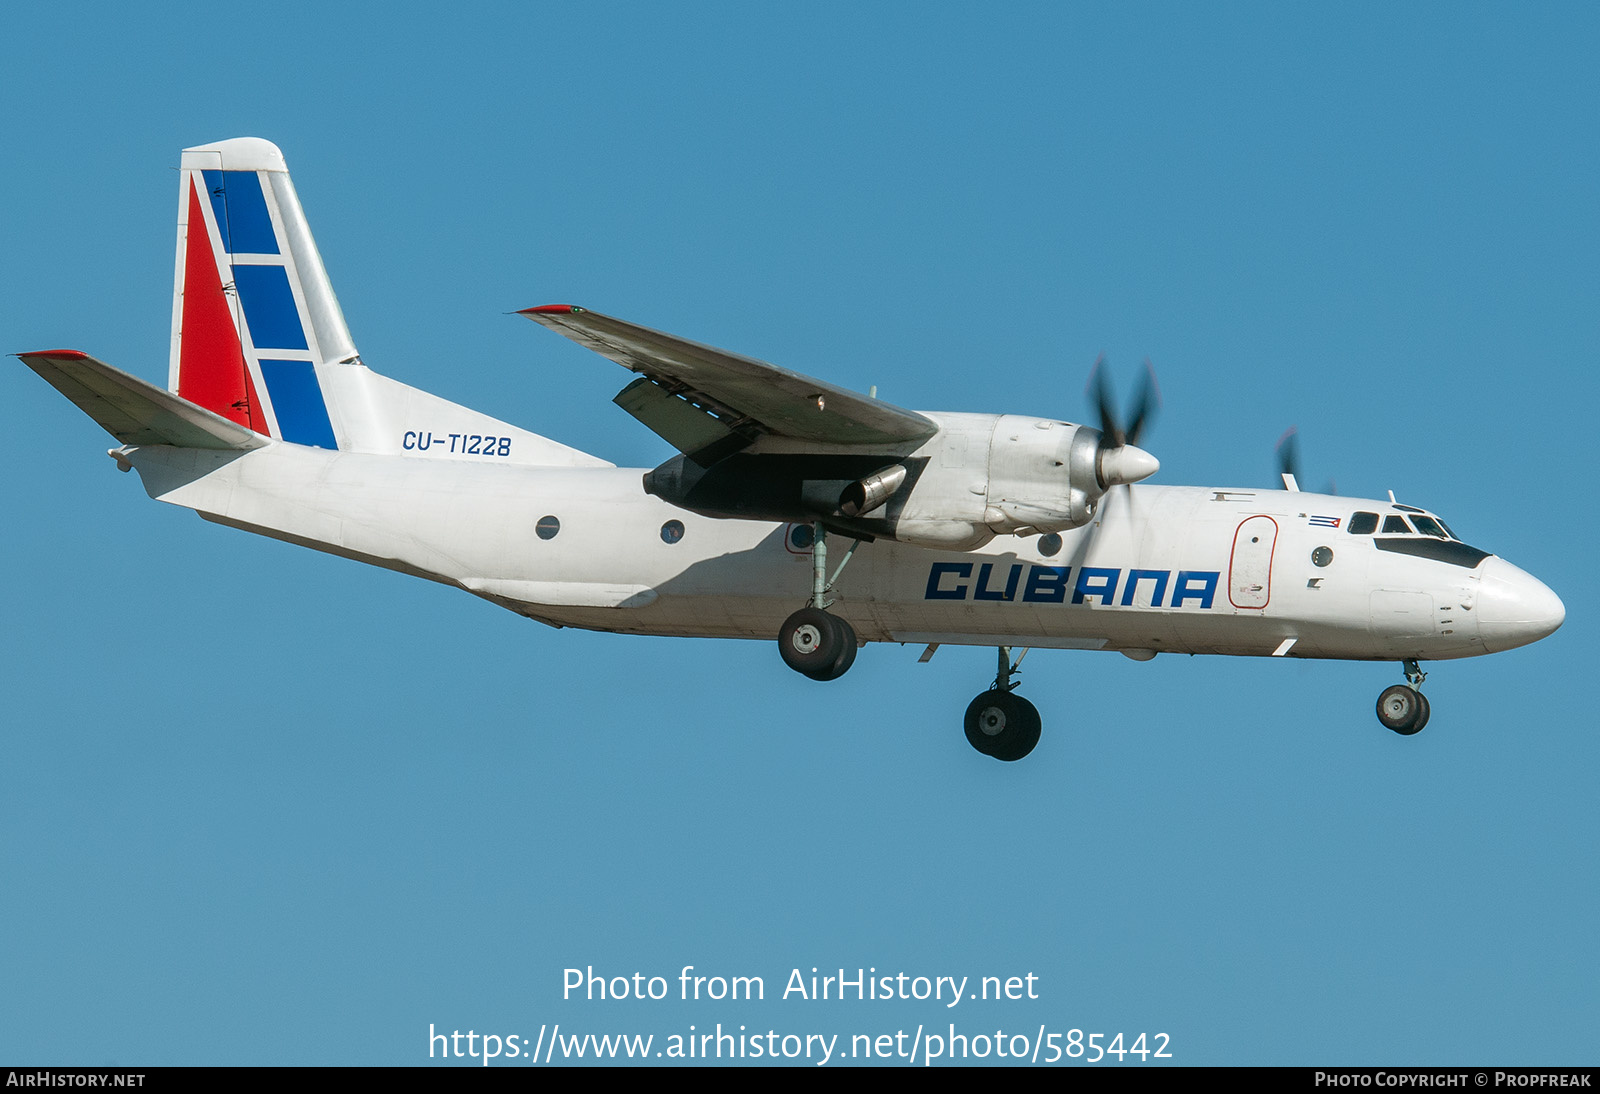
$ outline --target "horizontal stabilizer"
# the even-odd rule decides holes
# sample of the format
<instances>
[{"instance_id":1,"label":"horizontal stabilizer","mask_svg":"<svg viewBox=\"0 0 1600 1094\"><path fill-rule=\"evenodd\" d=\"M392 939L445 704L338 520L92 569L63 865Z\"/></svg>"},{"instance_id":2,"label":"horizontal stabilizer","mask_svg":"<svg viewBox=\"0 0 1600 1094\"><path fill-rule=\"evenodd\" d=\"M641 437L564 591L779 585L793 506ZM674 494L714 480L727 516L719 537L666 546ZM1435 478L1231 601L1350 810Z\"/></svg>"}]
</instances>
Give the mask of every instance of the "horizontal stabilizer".
<instances>
[{"instance_id":1,"label":"horizontal stabilizer","mask_svg":"<svg viewBox=\"0 0 1600 1094\"><path fill-rule=\"evenodd\" d=\"M57 350L19 354L20 359L126 446L158 445L219 450L251 450L270 443L268 438L178 396L75 350Z\"/></svg>"}]
</instances>

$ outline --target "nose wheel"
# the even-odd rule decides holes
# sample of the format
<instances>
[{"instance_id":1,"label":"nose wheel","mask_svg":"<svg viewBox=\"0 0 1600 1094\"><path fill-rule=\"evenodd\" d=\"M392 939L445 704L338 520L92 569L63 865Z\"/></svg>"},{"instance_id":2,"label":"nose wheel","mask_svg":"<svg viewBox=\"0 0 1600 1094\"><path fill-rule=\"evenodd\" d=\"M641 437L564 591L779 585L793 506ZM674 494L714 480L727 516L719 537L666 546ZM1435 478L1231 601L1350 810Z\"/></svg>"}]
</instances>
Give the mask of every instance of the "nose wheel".
<instances>
[{"instance_id":1,"label":"nose wheel","mask_svg":"<svg viewBox=\"0 0 1600 1094\"><path fill-rule=\"evenodd\" d=\"M1420 689L1426 675L1415 660L1408 660L1403 663L1408 683L1391 686L1383 691L1377 702L1377 717L1386 728L1402 735L1413 735L1425 728L1430 716L1430 705Z\"/></svg>"}]
</instances>

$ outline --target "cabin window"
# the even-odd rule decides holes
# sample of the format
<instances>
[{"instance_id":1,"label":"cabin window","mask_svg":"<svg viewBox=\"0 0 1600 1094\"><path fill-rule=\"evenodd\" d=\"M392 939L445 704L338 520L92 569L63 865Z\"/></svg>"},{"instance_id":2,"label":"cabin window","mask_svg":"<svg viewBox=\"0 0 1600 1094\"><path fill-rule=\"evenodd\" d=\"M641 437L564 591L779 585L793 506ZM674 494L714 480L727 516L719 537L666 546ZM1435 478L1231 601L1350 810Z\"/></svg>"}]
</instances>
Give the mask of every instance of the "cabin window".
<instances>
[{"instance_id":1,"label":"cabin window","mask_svg":"<svg viewBox=\"0 0 1600 1094\"><path fill-rule=\"evenodd\" d=\"M1324 546L1320 546L1312 552L1311 557L1313 564L1319 567L1325 567L1329 565L1334 557L1331 548Z\"/></svg>"},{"instance_id":2,"label":"cabin window","mask_svg":"<svg viewBox=\"0 0 1600 1094\"><path fill-rule=\"evenodd\" d=\"M666 522L661 526L660 533L661 539L668 544L675 544L683 538L685 530L683 522L674 519Z\"/></svg>"},{"instance_id":3,"label":"cabin window","mask_svg":"<svg viewBox=\"0 0 1600 1094\"><path fill-rule=\"evenodd\" d=\"M1382 531L1386 534L1411 534L1412 530L1407 524L1404 517L1396 515L1390 515L1385 518Z\"/></svg>"},{"instance_id":4,"label":"cabin window","mask_svg":"<svg viewBox=\"0 0 1600 1094\"><path fill-rule=\"evenodd\" d=\"M1062 547L1062 537L1056 533L1050 533L1040 537L1037 546L1040 554L1047 557L1052 557L1059 553Z\"/></svg>"},{"instance_id":5,"label":"cabin window","mask_svg":"<svg viewBox=\"0 0 1600 1094\"><path fill-rule=\"evenodd\" d=\"M553 539L558 533L560 529L560 521L554 515L546 515L538 520L535 530L538 537L543 540Z\"/></svg>"},{"instance_id":6,"label":"cabin window","mask_svg":"<svg viewBox=\"0 0 1600 1094\"><path fill-rule=\"evenodd\" d=\"M1362 535L1368 535L1376 531L1379 521L1378 514L1370 512L1357 512L1351 516L1348 530L1349 534Z\"/></svg>"}]
</instances>

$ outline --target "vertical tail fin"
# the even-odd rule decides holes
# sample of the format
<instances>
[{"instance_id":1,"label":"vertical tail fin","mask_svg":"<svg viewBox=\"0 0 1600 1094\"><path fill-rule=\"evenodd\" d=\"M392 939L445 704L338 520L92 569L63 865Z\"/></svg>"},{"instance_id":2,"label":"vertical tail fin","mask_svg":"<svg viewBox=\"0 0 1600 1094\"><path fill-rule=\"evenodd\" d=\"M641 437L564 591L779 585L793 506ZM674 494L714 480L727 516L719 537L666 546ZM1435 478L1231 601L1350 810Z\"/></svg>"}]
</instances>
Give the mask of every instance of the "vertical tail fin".
<instances>
[{"instance_id":1,"label":"vertical tail fin","mask_svg":"<svg viewBox=\"0 0 1600 1094\"><path fill-rule=\"evenodd\" d=\"M183 150L182 158L169 388L183 398L264 436L310 446L429 459L452 458L556 466L611 466L606 461L369 371L360 360L278 147L260 138L238 138Z\"/></svg>"},{"instance_id":2,"label":"vertical tail fin","mask_svg":"<svg viewBox=\"0 0 1600 1094\"><path fill-rule=\"evenodd\" d=\"M169 387L185 398L264 435L326 448L339 448L338 431L318 376L321 367L354 360L357 353L277 146L258 138L239 138L183 151Z\"/></svg>"}]
</instances>

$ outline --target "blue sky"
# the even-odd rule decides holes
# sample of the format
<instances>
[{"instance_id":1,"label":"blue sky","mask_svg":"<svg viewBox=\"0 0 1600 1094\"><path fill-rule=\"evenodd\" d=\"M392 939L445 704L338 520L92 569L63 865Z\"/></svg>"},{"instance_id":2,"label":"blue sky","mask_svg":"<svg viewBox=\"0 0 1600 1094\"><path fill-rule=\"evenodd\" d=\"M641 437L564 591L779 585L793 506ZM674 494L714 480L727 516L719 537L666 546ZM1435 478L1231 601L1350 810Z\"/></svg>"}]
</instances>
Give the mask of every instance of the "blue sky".
<instances>
[{"instance_id":1,"label":"blue sky","mask_svg":"<svg viewBox=\"0 0 1600 1094\"><path fill-rule=\"evenodd\" d=\"M1102 351L1127 387L1150 355L1166 400L1149 442L1167 484L1270 485L1277 436L1297 424L1307 483L1420 504L1552 586L1568 606L1563 630L1533 648L1431 667L1429 729L1404 740L1377 725L1372 704L1398 666L1035 652L1021 689L1044 713L1044 741L1024 764L996 765L965 745L959 715L994 675L992 650L867 647L845 679L819 686L784 669L773 645L555 632L443 588L215 526L151 501L105 457L106 435L16 361L0 372L5 407L5 774L0 821L0 1062L24 1064L426 1063L428 1030L681 1034L715 1027L852 1035L927 1029L1168 1033L1176 1063L1593 1063L1597 1007L1595 725L1587 679L1596 654L1591 489L1600 277L1597 18L1588 6L1011 5L1007 6L487 5L447 18L421 5L290 5L165 15L71 4L8 16L1 327L9 352L69 345L156 381L166 376L179 148L245 134L281 145L364 359L382 372L627 465L654 466L667 449L609 402L627 375L508 312L542 302L576 302L921 408L1088 416L1084 380ZM961 1005L780 1000L791 969L1038 978L1038 999ZM564 968L676 978L682 966L766 979L762 1003L563 1001Z\"/></svg>"}]
</instances>

